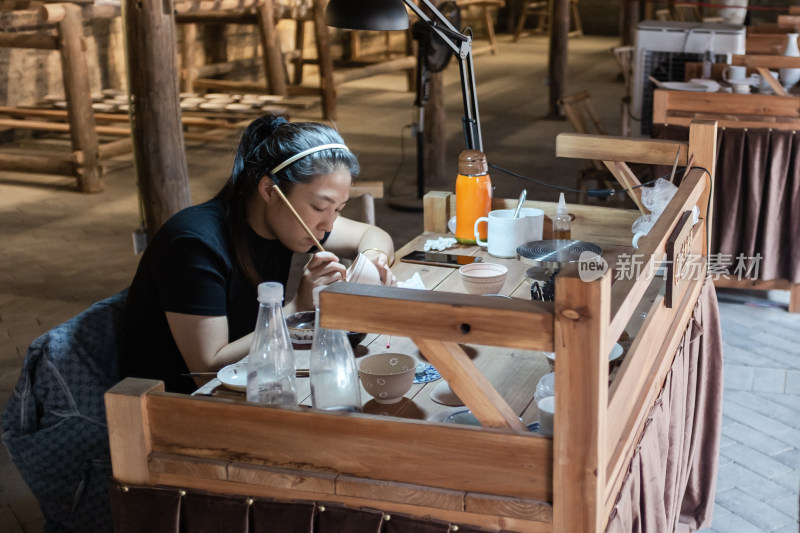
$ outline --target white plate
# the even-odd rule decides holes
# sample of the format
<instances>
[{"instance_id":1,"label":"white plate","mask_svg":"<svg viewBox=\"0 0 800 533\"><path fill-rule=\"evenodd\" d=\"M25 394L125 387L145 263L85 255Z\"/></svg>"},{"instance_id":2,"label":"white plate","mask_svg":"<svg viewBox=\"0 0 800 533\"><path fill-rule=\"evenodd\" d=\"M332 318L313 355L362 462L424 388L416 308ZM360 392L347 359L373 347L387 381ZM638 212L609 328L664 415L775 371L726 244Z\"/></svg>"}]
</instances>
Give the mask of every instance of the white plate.
<instances>
[{"instance_id":1,"label":"white plate","mask_svg":"<svg viewBox=\"0 0 800 533\"><path fill-rule=\"evenodd\" d=\"M672 90L686 91L701 92L707 92L708 88L704 85L696 83L686 82L661 82L661 88Z\"/></svg>"},{"instance_id":2,"label":"white plate","mask_svg":"<svg viewBox=\"0 0 800 533\"><path fill-rule=\"evenodd\" d=\"M247 381L247 371L245 362L239 362L227 366L218 371L217 377L223 385L232 390L244 392L246 391Z\"/></svg>"},{"instance_id":3,"label":"white plate","mask_svg":"<svg viewBox=\"0 0 800 533\"><path fill-rule=\"evenodd\" d=\"M468 426L482 426L467 407L463 406L448 409L434 414L428 417L428 421L456 424ZM538 432L539 426L538 421L527 425L528 430L532 432Z\"/></svg>"},{"instance_id":4,"label":"white plate","mask_svg":"<svg viewBox=\"0 0 800 533\"><path fill-rule=\"evenodd\" d=\"M689 79L689 83L693 83L699 85L705 86L707 92L719 92L721 85L717 81L710 79L695 78L690 80Z\"/></svg>"}]
</instances>

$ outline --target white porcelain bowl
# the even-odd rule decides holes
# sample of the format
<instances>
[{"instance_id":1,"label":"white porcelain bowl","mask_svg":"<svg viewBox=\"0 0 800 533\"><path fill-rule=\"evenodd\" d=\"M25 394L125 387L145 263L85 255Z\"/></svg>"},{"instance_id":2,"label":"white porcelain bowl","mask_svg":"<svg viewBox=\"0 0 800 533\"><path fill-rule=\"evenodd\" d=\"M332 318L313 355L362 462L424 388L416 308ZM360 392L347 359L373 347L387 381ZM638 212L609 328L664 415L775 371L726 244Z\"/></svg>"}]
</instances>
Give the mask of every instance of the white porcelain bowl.
<instances>
[{"instance_id":1,"label":"white porcelain bowl","mask_svg":"<svg viewBox=\"0 0 800 533\"><path fill-rule=\"evenodd\" d=\"M459 271L463 285L467 292L474 294L496 294L501 292L507 276L508 268L504 265L493 263L476 262L471 264L460 267Z\"/></svg>"},{"instance_id":2,"label":"white porcelain bowl","mask_svg":"<svg viewBox=\"0 0 800 533\"><path fill-rule=\"evenodd\" d=\"M404 394L410 390L413 382L417 362L415 358L407 354L395 353L378 353L361 358L357 363L359 376L364 389L380 404L394 404L401 400Z\"/></svg>"},{"instance_id":3,"label":"white porcelain bowl","mask_svg":"<svg viewBox=\"0 0 800 533\"><path fill-rule=\"evenodd\" d=\"M622 345L616 342L609 354L609 372L614 371L612 370L621 363L620 357L624 354L624 349ZM550 366L551 371L555 371L555 364L556 356L554 352L543 352Z\"/></svg>"}]
</instances>

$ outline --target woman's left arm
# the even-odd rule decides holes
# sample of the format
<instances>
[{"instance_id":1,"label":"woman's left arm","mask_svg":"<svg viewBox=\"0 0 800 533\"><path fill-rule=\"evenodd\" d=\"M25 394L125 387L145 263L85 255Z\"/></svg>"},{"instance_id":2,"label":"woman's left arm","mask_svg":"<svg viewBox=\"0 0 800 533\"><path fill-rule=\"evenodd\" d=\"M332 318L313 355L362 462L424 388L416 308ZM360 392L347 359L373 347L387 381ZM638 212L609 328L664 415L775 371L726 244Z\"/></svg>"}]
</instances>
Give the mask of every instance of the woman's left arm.
<instances>
[{"instance_id":1,"label":"woman's left arm","mask_svg":"<svg viewBox=\"0 0 800 533\"><path fill-rule=\"evenodd\" d=\"M387 232L376 226L356 221L339 216L334 223L333 228L325 244L326 249L341 257L353 257L358 253L370 251L375 252L383 252L386 257L387 267L394 263L394 245L391 237ZM369 258L375 261L374 254L369 254Z\"/></svg>"}]
</instances>

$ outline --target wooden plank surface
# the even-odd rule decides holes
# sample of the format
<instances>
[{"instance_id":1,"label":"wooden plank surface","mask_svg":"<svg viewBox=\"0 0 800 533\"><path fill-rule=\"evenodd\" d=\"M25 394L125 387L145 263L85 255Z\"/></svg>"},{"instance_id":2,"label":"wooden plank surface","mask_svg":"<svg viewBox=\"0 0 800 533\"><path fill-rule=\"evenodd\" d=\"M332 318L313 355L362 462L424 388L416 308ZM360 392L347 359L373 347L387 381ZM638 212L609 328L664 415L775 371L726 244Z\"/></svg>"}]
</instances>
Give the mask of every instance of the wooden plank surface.
<instances>
[{"instance_id":1,"label":"wooden plank surface","mask_svg":"<svg viewBox=\"0 0 800 533\"><path fill-rule=\"evenodd\" d=\"M491 531L513 531L523 533L553 533L552 523L518 518L465 512L386 501L381 501L380 506L383 511L391 513L396 512L416 516L423 516L456 524L471 525ZM318 501L319 493L314 493L214 480L206 480L169 474L158 474L153 477L153 484L197 489L220 494L238 494L250 497L274 498L282 501L293 500ZM356 508L367 507L374 508L376 501L370 498L360 498L335 494L326 496L325 501L339 503Z\"/></svg>"},{"instance_id":2,"label":"wooden plank surface","mask_svg":"<svg viewBox=\"0 0 800 533\"><path fill-rule=\"evenodd\" d=\"M685 147L685 143L680 143L676 141L656 140L648 140L596 135L590 135L571 133L561 133L556 138L556 157L562 157L611 161L624 161L630 163L640 163L658 165L673 165L676 152L681 145ZM687 160L687 153L685 148L681 148L679 165L685 165ZM690 93L694 94L707 94L705 93Z\"/></svg>"},{"instance_id":3,"label":"wooden plank surface","mask_svg":"<svg viewBox=\"0 0 800 533\"><path fill-rule=\"evenodd\" d=\"M553 351L551 303L517 300L496 300L481 296L351 284L335 284L321 292L320 303L322 326L330 328L400 335L406 335L413 330L417 338L527 349ZM393 309L392 313L385 312L389 306Z\"/></svg>"},{"instance_id":4,"label":"wooden plank surface","mask_svg":"<svg viewBox=\"0 0 800 533\"><path fill-rule=\"evenodd\" d=\"M260 405L167 394L148 395L148 414L154 452L159 452L221 460L235 460L281 468L289 468L451 489L544 500L549 496L551 479L548 466L552 451L552 441L529 433L522 434L451 424L446 426L396 419L380 418L368 415L274 409ZM396 468L398 464L415 465L414 469Z\"/></svg>"},{"instance_id":5,"label":"wooden plank surface","mask_svg":"<svg viewBox=\"0 0 800 533\"><path fill-rule=\"evenodd\" d=\"M471 360L457 344L450 342L443 342L425 339L413 338L415 343L426 357L439 371L448 382L451 388L465 404L484 427L500 428L516 431L527 431L526 427L498 392L491 385L486 378L475 366Z\"/></svg>"},{"instance_id":6,"label":"wooden plank surface","mask_svg":"<svg viewBox=\"0 0 800 533\"><path fill-rule=\"evenodd\" d=\"M575 204L567 204L568 212L573 218L571 227L573 238L594 242L601 242L620 245L630 244L630 226L640 214L638 210L624 209ZM425 228L444 228L434 233L447 234L446 223L450 216L455 213L455 195L437 191L426 194L426 198L431 210L425 212ZM544 210L543 239L551 238L552 223L551 216L555 214L557 203L531 200L524 201L524 207L538 208ZM516 207L518 199L492 198L492 210L501 209L512 209ZM673 150L672 159L668 164L674 162L675 153Z\"/></svg>"}]
</instances>

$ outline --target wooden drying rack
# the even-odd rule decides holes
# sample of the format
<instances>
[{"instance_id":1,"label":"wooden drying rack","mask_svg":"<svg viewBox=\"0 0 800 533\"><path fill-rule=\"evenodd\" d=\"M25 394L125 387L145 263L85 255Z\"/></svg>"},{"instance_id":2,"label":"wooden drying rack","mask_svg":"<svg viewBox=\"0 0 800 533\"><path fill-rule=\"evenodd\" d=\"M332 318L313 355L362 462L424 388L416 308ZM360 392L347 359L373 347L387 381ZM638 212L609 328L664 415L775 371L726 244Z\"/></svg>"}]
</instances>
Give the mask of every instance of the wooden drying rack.
<instances>
[{"instance_id":1,"label":"wooden drying rack","mask_svg":"<svg viewBox=\"0 0 800 533\"><path fill-rule=\"evenodd\" d=\"M478 428L368 415L270 409L256 404L165 393L161 382L128 378L105 394L114 478L125 485L164 485L256 497L337 502L503 530L525 532L594 533L603 532L649 412L662 386L703 285L705 261L699 276L685 281L675 306L667 307L662 296L657 296L613 383L609 387L606 357L652 281L644 277L611 283L610 271L594 282L581 282L576 270L564 268L556 278L557 302L487 300L480 296L339 284L321 292L322 326L410 337L482 423ZM693 252L705 257L716 143L716 124L698 121L691 126L689 143L564 134L557 138L557 156L604 159L671 166L679 146L681 166L692 153L696 164L650 233L639 242L647 267L664 254L667 243L683 214L698 205L702 214L688 241ZM516 414L477 371L463 351L461 343L549 351L557 353L555 434L552 440L523 430ZM629 225L638 212L577 205L573 236L589 239L599 234L622 243L630 240ZM434 192L425 197L425 227L428 232L439 232L453 208L453 195ZM493 207L509 207L515 201L494 199ZM554 203L528 202L553 212ZM713 169L711 177L699 168Z\"/></svg>"},{"instance_id":2,"label":"wooden drying rack","mask_svg":"<svg viewBox=\"0 0 800 533\"><path fill-rule=\"evenodd\" d=\"M71 152L60 156L49 152L45 155L32 155L25 153L0 153L0 167L4 170L72 176L77 179L79 190L83 192L101 192L104 187L104 161L112 157L128 153L132 151L129 113L105 113L93 111L89 69L85 55L83 21L120 17L120 7L109 5L78 5L71 3L43 4L39 9L23 9L2 13L3 30L0 34L0 47L54 50L60 53L66 106L64 110L22 106L0 106L0 127L70 134ZM229 142L231 134L244 128L256 115L205 113L184 113L181 118L182 126L193 131L183 132L184 139L198 141ZM101 142L100 136L120 137L108 142Z\"/></svg>"}]
</instances>

